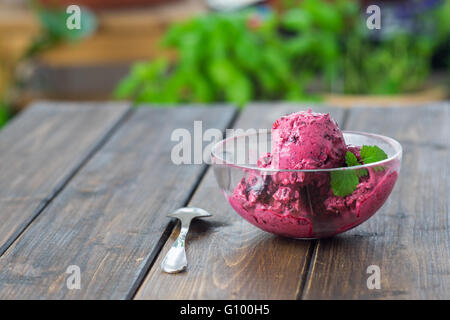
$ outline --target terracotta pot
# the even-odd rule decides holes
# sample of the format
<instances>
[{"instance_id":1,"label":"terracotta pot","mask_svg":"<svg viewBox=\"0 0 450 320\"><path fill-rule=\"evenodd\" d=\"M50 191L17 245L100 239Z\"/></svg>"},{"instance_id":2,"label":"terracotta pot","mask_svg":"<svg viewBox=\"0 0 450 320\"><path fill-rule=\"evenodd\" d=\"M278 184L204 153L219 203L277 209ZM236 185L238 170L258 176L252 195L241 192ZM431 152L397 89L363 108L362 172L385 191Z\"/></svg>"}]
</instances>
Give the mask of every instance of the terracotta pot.
<instances>
[{"instance_id":1,"label":"terracotta pot","mask_svg":"<svg viewBox=\"0 0 450 320\"><path fill-rule=\"evenodd\" d=\"M104 9L113 8L139 6L163 3L169 1L167 0L125 0L127 1L121 0L40 0L41 3L46 6L66 6L74 4L87 7L93 9ZM171 1L176 1L174 0L169 0Z\"/></svg>"}]
</instances>

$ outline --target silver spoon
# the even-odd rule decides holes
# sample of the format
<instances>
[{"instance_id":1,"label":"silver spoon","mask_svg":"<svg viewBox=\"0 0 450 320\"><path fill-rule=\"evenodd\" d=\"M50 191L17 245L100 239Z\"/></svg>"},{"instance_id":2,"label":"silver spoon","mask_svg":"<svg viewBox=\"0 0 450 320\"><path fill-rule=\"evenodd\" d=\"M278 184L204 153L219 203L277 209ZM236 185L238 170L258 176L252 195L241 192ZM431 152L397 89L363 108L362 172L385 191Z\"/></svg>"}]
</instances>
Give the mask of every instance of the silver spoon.
<instances>
[{"instance_id":1,"label":"silver spoon","mask_svg":"<svg viewBox=\"0 0 450 320\"><path fill-rule=\"evenodd\" d=\"M168 273L175 273L180 272L186 269L187 265L187 261L185 249L185 241L188 230L191 222L194 218L207 217L213 216L210 213L200 208L190 207L185 207L179 209L172 213L167 216L172 217L179 219L181 223L181 229L178 237L171 248L166 255L164 259L161 264L161 268Z\"/></svg>"}]
</instances>

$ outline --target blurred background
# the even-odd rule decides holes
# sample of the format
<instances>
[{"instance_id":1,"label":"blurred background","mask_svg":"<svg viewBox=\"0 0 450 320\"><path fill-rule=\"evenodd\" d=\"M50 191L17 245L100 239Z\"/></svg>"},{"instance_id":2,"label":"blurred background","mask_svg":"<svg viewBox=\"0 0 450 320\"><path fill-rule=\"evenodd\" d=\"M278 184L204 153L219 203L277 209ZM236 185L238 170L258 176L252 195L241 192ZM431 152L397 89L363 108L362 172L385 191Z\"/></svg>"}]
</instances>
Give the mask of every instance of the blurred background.
<instances>
[{"instance_id":1,"label":"blurred background","mask_svg":"<svg viewBox=\"0 0 450 320\"><path fill-rule=\"evenodd\" d=\"M448 99L450 90L450 0L365 1L333 0L113 0L33 0L0 0L0 127L35 99L60 100L130 100L137 104L144 102L173 106L188 103L231 102L242 108L250 101L313 101L348 107L355 105L403 105ZM77 3L81 8L81 30L69 30L66 26L66 7ZM381 29L368 30L366 24L369 15L366 10L371 3L381 7Z\"/></svg>"}]
</instances>

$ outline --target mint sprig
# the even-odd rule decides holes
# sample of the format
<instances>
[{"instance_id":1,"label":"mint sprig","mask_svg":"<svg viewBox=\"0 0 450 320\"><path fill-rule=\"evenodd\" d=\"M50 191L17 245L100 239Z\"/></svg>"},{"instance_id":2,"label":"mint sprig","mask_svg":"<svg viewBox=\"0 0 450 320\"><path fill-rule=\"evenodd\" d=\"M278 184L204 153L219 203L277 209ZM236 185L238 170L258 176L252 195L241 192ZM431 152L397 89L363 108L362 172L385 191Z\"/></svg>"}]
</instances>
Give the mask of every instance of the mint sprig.
<instances>
[{"instance_id":1,"label":"mint sprig","mask_svg":"<svg viewBox=\"0 0 450 320\"><path fill-rule=\"evenodd\" d=\"M355 166L360 164L357 159L357 158L352 152L348 151L346 153L346 163L348 167Z\"/></svg>"},{"instance_id":2,"label":"mint sprig","mask_svg":"<svg viewBox=\"0 0 450 320\"><path fill-rule=\"evenodd\" d=\"M364 169L352 170L339 170L331 172L331 187L334 195L344 197L353 193L359 183L359 178L368 175L367 169L363 168ZM360 152L361 160L359 161L353 153L349 151L346 152L346 165L349 167L381 161L387 159L387 154L380 148L376 146L371 146L363 145ZM375 167L376 171L384 169L383 167Z\"/></svg>"},{"instance_id":3,"label":"mint sprig","mask_svg":"<svg viewBox=\"0 0 450 320\"><path fill-rule=\"evenodd\" d=\"M331 171L331 185L334 195L342 197L346 196L353 193L357 186L359 182L358 175L354 172L350 170L342 170L338 171Z\"/></svg>"},{"instance_id":4,"label":"mint sprig","mask_svg":"<svg viewBox=\"0 0 450 320\"><path fill-rule=\"evenodd\" d=\"M385 152L380 148L376 146L369 146L363 145L360 152L361 156L361 161L365 164L367 164L377 162L388 158Z\"/></svg>"}]
</instances>

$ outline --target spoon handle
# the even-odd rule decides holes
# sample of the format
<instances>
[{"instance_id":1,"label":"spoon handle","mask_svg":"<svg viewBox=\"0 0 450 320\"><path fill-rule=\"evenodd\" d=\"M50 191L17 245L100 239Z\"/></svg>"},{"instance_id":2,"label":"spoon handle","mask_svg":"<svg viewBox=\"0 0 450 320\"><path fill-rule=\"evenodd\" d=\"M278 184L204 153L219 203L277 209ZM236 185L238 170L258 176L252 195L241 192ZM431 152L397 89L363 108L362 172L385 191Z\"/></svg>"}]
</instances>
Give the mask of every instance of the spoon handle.
<instances>
[{"instance_id":1,"label":"spoon handle","mask_svg":"<svg viewBox=\"0 0 450 320\"><path fill-rule=\"evenodd\" d=\"M187 265L187 261L185 249L185 241L187 233L189 229L189 226L182 226L178 237L171 248L166 255L164 259L161 264L161 268L168 273L175 273L180 272L186 269Z\"/></svg>"}]
</instances>

